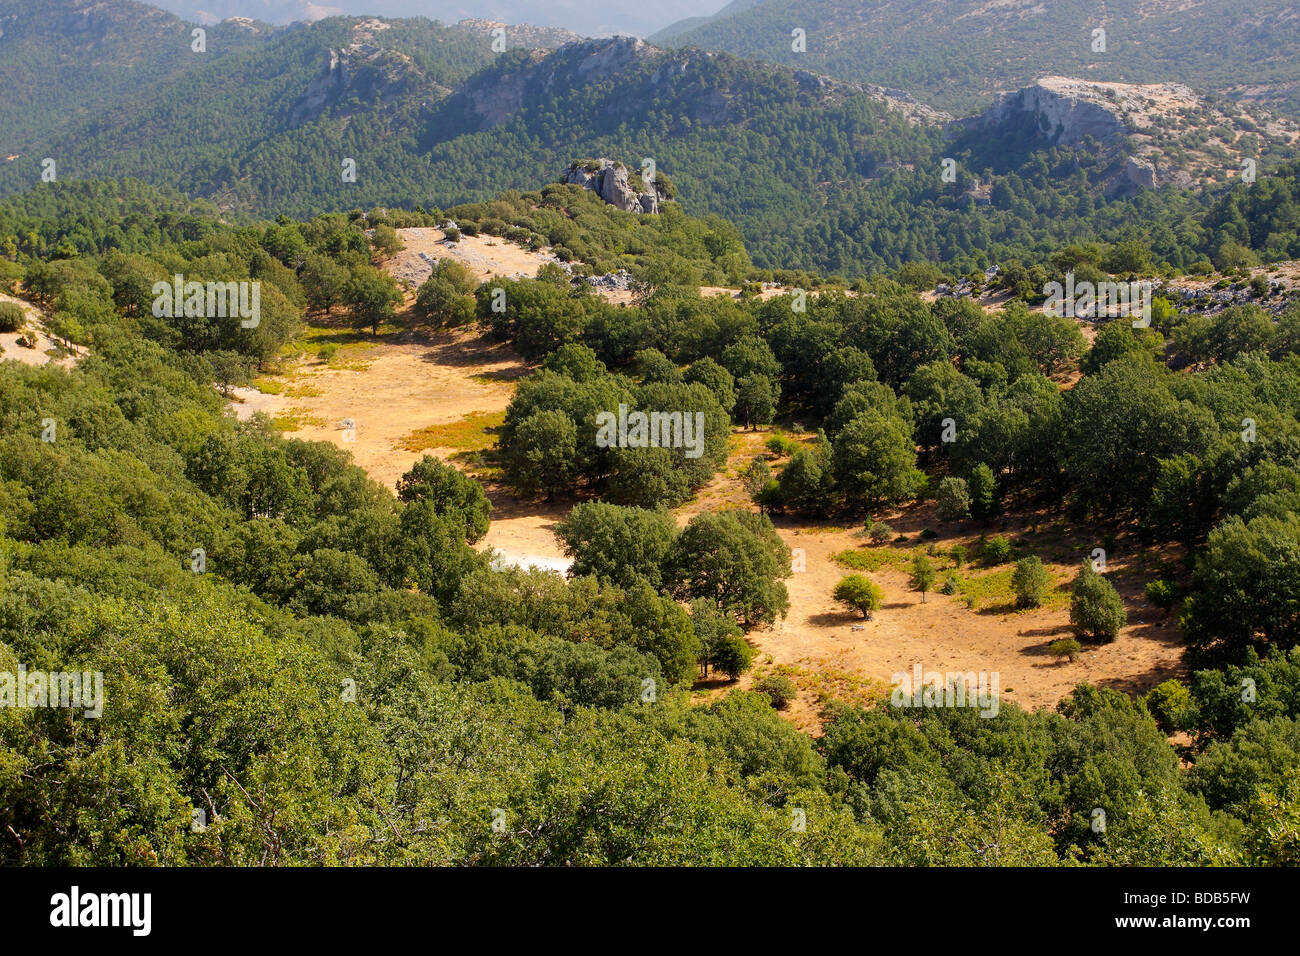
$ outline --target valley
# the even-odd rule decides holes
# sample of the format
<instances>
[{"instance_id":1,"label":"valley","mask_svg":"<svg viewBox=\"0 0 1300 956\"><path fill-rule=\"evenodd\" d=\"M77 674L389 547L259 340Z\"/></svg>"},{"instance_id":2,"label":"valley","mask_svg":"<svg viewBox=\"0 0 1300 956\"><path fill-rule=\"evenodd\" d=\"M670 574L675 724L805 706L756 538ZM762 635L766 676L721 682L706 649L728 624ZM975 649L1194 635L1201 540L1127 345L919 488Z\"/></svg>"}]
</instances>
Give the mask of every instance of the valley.
<instances>
[{"instance_id":1,"label":"valley","mask_svg":"<svg viewBox=\"0 0 1300 956\"><path fill-rule=\"evenodd\" d=\"M929 594L925 602L909 586L905 565L926 527L940 530L932 545L944 550L960 543L974 553L979 535L1004 534L1043 557L1061 587L1096 542L1085 525L1071 526L1049 515L1013 514L984 528L976 522L940 522L931 503L912 505L882 516L911 542L870 547L852 529L778 518L775 525L784 543L801 554L789 583L791 610L784 620L746 635L758 653L756 669L738 683L708 679L695 686L704 701L772 672L789 675L799 689L797 700L781 713L803 731L820 734L824 706L831 700L868 700L915 663L939 672L999 671L1003 692L1025 708L1053 707L1082 681L1138 694L1186 673L1176 621L1143 600L1142 586L1158 565L1176 556L1159 557L1134 543L1128 556L1114 563L1110 574L1127 606L1129 621L1113 643L1087 648L1076 661L1063 662L1047 654L1047 643L1069 634L1068 598L1028 611L1010 604L1005 571L986 569L974 573L999 583L970 608L962 595ZM342 348L328 364L300 355L281 376L236 391L235 413L241 419L261 411L279 423L287 437L330 442L348 453L373 479L390 488L426 452L466 470L484 483L493 508L491 526L478 547L495 549L506 564L563 571L570 564L554 532L575 499L550 503L519 496L502 483L500 472L485 462L517 381L536 368L477 328L429 333L402 330L412 319L400 311L395 326L375 340L344 327L314 326L308 337L314 347L333 341ZM429 259L450 258L471 270L477 278L532 276L555 257L489 237L469 237L447 244L442 230L416 227L397 230L404 247L384 264L390 275L414 287L429 277ZM714 479L674 513L680 526L702 511L753 507L734 475L758 453L770 431L734 430L728 460ZM886 599L872 622L861 622L832 598L835 582L851 568L835 560L846 550L868 554ZM731 294L731 289L713 288L700 294ZM780 289L764 289L763 299L782 294ZM986 309L1000 309L1003 299L984 303Z\"/></svg>"},{"instance_id":2,"label":"valley","mask_svg":"<svg viewBox=\"0 0 1300 956\"><path fill-rule=\"evenodd\" d=\"M1129 869L1241 867L1246 881L1300 861L1300 22L1289 0L994 0L738 0L717 11L548 8L532 26L470 2L457 22L281 0L170 1L202 24L132 0L0 0L0 869L158 868L160 938L193 868L212 868L226 891L260 870L255 906L304 913L289 894L315 868L355 868L374 887L377 866L417 876L546 867L753 867L766 884L812 867L907 868L912 914L936 898L921 868L1005 867L991 892L940 893L986 922L1059 921L1061 897L1105 925ZM604 35L608 22L646 22L699 13L650 37Z\"/></svg>"}]
</instances>

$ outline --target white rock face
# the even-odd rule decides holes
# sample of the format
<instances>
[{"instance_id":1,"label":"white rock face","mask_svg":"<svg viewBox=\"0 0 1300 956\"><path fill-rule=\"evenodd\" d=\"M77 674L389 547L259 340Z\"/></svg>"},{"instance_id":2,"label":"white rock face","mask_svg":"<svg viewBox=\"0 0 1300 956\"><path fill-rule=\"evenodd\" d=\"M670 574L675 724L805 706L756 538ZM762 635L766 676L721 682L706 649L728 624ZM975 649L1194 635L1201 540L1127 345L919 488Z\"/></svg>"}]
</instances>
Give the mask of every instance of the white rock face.
<instances>
[{"instance_id":1,"label":"white rock face","mask_svg":"<svg viewBox=\"0 0 1300 956\"><path fill-rule=\"evenodd\" d=\"M587 164L575 162L566 171L562 181L595 191L604 201L625 211L635 213L659 213L660 203L658 191L652 186L649 192L641 193L631 187L627 168L621 163L603 158L597 161L596 169L588 169Z\"/></svg>"},{"instance_id":2,"label":"white rock face","mask_svg":"<svg viewBox=\"0 0 1300 956\"><path fill-rule=\"evenodd\" d=\"M958 136L1017 129L1031 134L1045 144L1073 150L1093 141L1105 157L1113 160L1104 182L1107 195L1127 195L1171 183L1183 189L1217 179L1225 168L1239 170L1242 155L1250 155L1254 148L1238 144L1238 137L1248 130L1273 144L1295 144L1300 135L1293 125L1264 113L1227 112L1180 83L1137 85L1048 76L1023 89L1001 94L985 112L950 125Z\"/></svg>"},{"instance_id":3,"label":"white rock face","mask_svg":"<svg viewBox=\"0 0 1300 956\"><path fill-rule=\"evenodd\" d=\"M1089 136L1103 144L1111 143L1126 133L1128 129L1122 118L1124 106L1118 90L1140 91L1148 89L1167 93L1175 88L1170 84L1150 87L1126 87L1122 84L1094 83L1062 77L1045 77L1029 87L1000 95L989 110L968 122L977 128L999 126L1013 120L1018 113L1028 113L1036 117L1042 137L1048 142L1065 146L1079 145ZM1178 88L1194 101L1190 90Z\"/></svg>"}]
</instances>

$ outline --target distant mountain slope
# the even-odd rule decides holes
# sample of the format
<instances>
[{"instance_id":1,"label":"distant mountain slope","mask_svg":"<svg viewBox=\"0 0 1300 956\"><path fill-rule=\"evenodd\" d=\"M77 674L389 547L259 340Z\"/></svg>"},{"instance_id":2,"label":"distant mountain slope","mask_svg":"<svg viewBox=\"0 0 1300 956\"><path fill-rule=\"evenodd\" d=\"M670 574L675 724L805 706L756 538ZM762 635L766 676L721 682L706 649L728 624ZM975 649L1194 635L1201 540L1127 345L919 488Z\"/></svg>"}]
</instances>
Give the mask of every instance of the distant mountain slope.
<instances>
[{"instance_id":1,"label":"distant mountain slope","mask_svg":"<svg viewBox=\"0 0 1300 956\"><path fill-rule=\"evenodd\" d=\"M765 0L755 4L740 0L701 23L672 26L649 38L654 43L725 51L819 71L848 79L900 87L955 113L969 112L996 91L1024 86L1045 73L1131 83L1179 82L1244 98L1262 100L1300 117L1300 7L1292 0L1036 0ZM807 53L793 53L791 33L796 27L807 31ZM1106 52L1093 52L1093 29L1105 29Z\"/></svg>"},{"instance_id":2,"label":"distant mountain slope","mask_svg":"<svg viewBox=\"0 0 1300 956\"><path fill-rule=\"evenodd\" d=\"M248 16L279 24L335 16L430 17L446 23L477 17L523 22L568 29L586 36L607 36L617 34L644 36L698 10L699 0L658 0L654 3L624 2L597 4L584 0L154 0L158 6L193 20ZM706 0L705 10L721 5L722 0Z\"/></svg>"},{"instance_id":3,"label":"distant mountain slope","mask_svg":"<svg viewBox=\"0 0 1300 956\"><path fill-rule=\"evenodd\" d=\"M94 120L109 108L141 92L236 53L260 46L274 30L269 25L251 22L222 24L207 28L206 53L194 53L191 48L193 27L172 15L133 0L0 0L0 149L7 155L24 150L34 141L78 121Z\"/></svg>"},{"instance_id":4,"label":"distant mountain slope","mask_svg":"<svg viewBox=\"0 0 1300 956\"><path fill-rule=\"evenodd\" d=\"M688 33L712 22L734 16L759 5L764 0L734 0L715 14L702 16L695 15L676 22L654 34L651 41L665 46L672 38Z\"/></svg>"},{"instance_id":5,"label":"distant mountain slope","mask_svg":"<svg viewBox=\"0 0 1300 956\"><path fill-rule=\"evenodd\" d=\"M259 139L274 133L274 121L283 119L276 96L294 96L311 81L332 44L341 49L351 43L374 46L403 61L442 93L494 59L492 29L504 25L507 47L552 48L580 38L567 30L470 19L448 27L431 20L330 19L310 26L280 27L248 20L230 20L205 27L204 52L192 49L194 25L134 0L0 0L0 157L26 153L36 142L50 143L62 136L80 141L94 140L101 131L121 131L123 122L156 108L169 114L172 126L189 125L188 134L211 127L215 115L231 145L239 143L242 129ZM364 64L371 50L353 50L352 66L372 75L377 63ZM209 111L207 121L194 114L198 104ZM367 78L360 75L351 86L360 92ZM240 115L242 108L259 110L260 116Z\"/></svg>"},{"instance_id":6,"label":"distant mountain slope","mask_svg":"<svg viewBox=\"0 0 1300 956\"><path fill-rule=\"evenodd\" d=\"M1207 102L1182 84L1131 85L1046 76L1023 89L1001 95L988 110L952 124L953 152L968 151L976 167L1000 172L1015 166L1025 154L1046 144L1085 149L1118 160L1104 189L1110 194L1128 194L1169 182L1188 189L1241 176L1249 159L1258 162L1262 152L1275 157L1295 156L1300 129L1294 122L1257 110L1252 112L1223 97Z\"/></svg>"},{"instance_id":7,"label":"distant mountain slope","mask_svg":"<svg viewBox=\"0 0 1300 956\"><path fill-rule=\"evenodd\" d=\"M45 104L44 136L0 161L0 195L27 190L39 179L41 157L57 158L60 180L134 177L214 202L229 215L301 215L378 206L444 207L552 183L575 158L608 156L637 167L648 156L672 180L688 213L725 216L742 230L756 263L855 275L922 259L976 267L982 260L1116 234L1149 240L1161 255L1180 262L1205 244L1167 226L1200 199L1154 185L1223 183L1238 172L1241 156L1258 157L1261 176L1296 151L1229 103L1213 109L1188 93L1156 129L1141 129L1147 93L1128 94L1110 114L1106 89L1069 80L1023 109L1001 99L976 132L900 92L718 53L660 49L630 38L576 41L551 52L519 46L494 54L485 22L445 27L424 19L331 18L268 34L248 49L222 54L106 100L93 115L40 98L43 76L17 70L20 96ZM1064 140L1036 127L1074 100L1107 113L1106 136ZM119 62L148 57L150 36L113 53ZM59 82L78 83L71 61L60 66ZM1154 177L1129 168L1134 161L1150 161ZM953 160L954 178L941 178L945 158ZM125 9L121 0L100 0L96 7ZM556 33L513 34L553 42ZM87 7L85 0L59 0L64 7Z\"/></svg>"}]
</instances>

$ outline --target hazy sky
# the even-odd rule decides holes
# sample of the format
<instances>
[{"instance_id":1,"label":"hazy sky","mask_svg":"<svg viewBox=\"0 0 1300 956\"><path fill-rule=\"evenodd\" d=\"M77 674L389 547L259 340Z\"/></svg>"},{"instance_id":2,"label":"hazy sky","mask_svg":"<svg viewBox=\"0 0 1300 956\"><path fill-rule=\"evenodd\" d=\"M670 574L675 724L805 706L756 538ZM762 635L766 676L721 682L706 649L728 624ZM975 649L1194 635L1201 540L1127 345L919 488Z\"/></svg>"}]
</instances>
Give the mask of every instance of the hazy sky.
<instances>
[{"instance_id":1,"label":"hazy sky","mask_svg":"<svg viewBox=\"0 0 1300 956\"><path fill-rule=\"evenodd\" d=\"M425 16L449 23L470 17L566 28L585 36L624 34L645 36L686 17L709 15L726 5L727 0L144 0L190 20L202 22L242 15L278 24L339 14L371 14L387 16Z\"/></svg>"}]
</instances>

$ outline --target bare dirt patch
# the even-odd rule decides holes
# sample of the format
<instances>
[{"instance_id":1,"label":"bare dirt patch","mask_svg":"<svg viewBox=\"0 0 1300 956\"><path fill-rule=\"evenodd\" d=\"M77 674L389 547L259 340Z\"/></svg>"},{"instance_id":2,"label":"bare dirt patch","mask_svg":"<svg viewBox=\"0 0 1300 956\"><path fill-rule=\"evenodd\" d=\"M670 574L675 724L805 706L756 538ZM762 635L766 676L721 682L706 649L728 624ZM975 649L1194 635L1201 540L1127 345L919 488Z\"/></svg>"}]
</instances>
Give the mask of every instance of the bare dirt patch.
<instances>
[{"instance_id":1,"label":"bare dirt patch","mask_svg":"<svg viewBox=\"0 0 1300 956\"><path fill-rule=\"evenodd\" d=\"M69 343L58 342L47 332L41 311L29 302L4 293L0 293L0 302L13 303L23 308L27 316L26 328L20 332L0 333L0 361L13 360L31 366L43 366L51 364L69 369L86 354L84 349ZM25 335L35 340L35 348L18 344L18 339Z\"/></svg>"},{"instance_id":2,"label":"bare dirt patch","mask_svg":"<svg viewBox=\"0 0 1300 956\"><path fill-rule=\"evenodd\" d=\"M825 697L864 702L890 686L893 673L910 673L914 664L939 672L998 672L1002 697L1028 709L1053 706L1082 682L1140 693L1167 679L1183 676L1182 639L1174 617L1151 606L1142 595L1145 583L1181 556L1143 550L1122 539L1107 562L1107 575L1125 603L1129 622L1112 644L1086 644L1075 663L1062 662L1047 652L1052 640L1070 637L1068 588L1080 564L1099 543L1099 533L1036 513L1014 513L986 528L972 521L945 524L937 520L932 502L923 502L880 516L908 541L876 548L854 533L862 524L840 527L778 516L773 520L782 539L795 551L795 572L786 582L790 597L790 614L770 628L752 631L747 637L757 650L755 671L736 684L720 683L700 688L709 697L735 686L752 687L755 678L773 670L787 674L800 690L784 714L801 729L819 734ZM952 566L947 550L961 543L973 557L980 534L1008 536L1020 555L1037 554L1057 582L1053 596L1043 608L1017 611L1006 588L1011 565L992 567L967 563L955 573L970 582L968 591L951 596L932 592L925 597L910 589L907 565L913 553L934 546L939 585ZM768 431L737 433L727 467L689 504L678 510L679 523L699 511L750 506L735 473L757 454L766 454L777 471L782 461L764 449ZM868 576L885 590L884 606L867 622L832 599L835 583L855 570L836 561L837 553L870 552ZM939 537L922 541L920 531L933 529ZM975 608L965 605L966 593L976 596Z\"/></svg>"},{"instance_id":3,"label":"bare dirt patch","mask_svg":"<svg viewBox=\"0 0 1300 956\"><path fill-rule=\"evenodd\" d=\"M522 360L505 346L488 341L475 330L458 330L423 336L408 335L390 339L380 338L364 351L362 362L303 361L286 376L273 376L271 380L284 389L280 394L264 394L254 389L238 389L236 413L241 418L260 410L281 422L287 436L331 442L350 452L355 462L377 480L390 487L426 452L446 457L468 449L464 443L449 439L445 447L418 440L422 430L460 424L482 416L503 413L514 390L510 383L526 369Z\"/></svg>"},{"instance_id":4,"label":"bare dirt patch","mask_svg":"<svg viewBox=\"0 0 1300 956\"><path fill-rule=\"evenodd\" d=\"M542 264L559 262L554 255L544 251L534 252L495 236L461 236L457 242L449 243L442 229L427 227L413 227L396 230L405 247L384 266L398 281L416 288L431 274L433 264L429 260L451 259L464 265L481 281L493 276L508 278L535 277Z\"/></svg>"}]
</instances>

